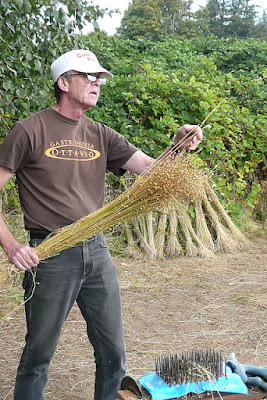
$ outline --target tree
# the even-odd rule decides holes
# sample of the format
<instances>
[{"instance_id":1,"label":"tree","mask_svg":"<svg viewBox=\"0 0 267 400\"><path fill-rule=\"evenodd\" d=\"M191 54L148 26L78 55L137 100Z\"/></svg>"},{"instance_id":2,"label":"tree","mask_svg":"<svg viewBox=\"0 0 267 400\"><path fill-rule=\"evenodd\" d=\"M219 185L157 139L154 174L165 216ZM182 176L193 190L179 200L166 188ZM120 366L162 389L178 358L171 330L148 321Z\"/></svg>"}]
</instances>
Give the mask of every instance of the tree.
<instances>
[{"instance_id":1,"label":"tree","mask_svg":"<svg viewBox=\"0 0 267 400\"><path fill-rule=\"evenodd\" d=\"M206 37L209 36L210 32L210 17L209 12L206 7L201 7L194 13L193 14L191 24L191 31L195 33L190 36L194 37L198 37L202 36Z\"/></svg>"},{"instance_id":2,"label":"tree","mask_svg":"<svg viewBox=\"0 0 267 400\"><path fill-rule=\"evenodd\" d=\"M158 40L162 35L175 34L185 34L188 29L188 23L192 15L190 10L193 2L193 0L133 0L133 2L126 11L122 20L118 33L129 39L136 39L140 38L152 40Z\"/></svg>"},{"instance_id":3,"label":"tree","mask_svg":"<svg viewBox=\"0 0 267 400\"><path fill-rule=\"evenodd\" d=\"M160 15L161 19L161 23L164 27L165 34L178 34L180 35L186 33L187 29L187 24L190 20L191 16L192 16L191 9L193 2L193 0L167 0L169 1L160 0L160 7L161 13Z\"/></svg>"},{"instance_id":4,"label":"tree","mask_svg":"<svg viewBox=\"0 0 267 400\"><path fill-rule=\"evenodd\" d=\"M88 4L85 0L76 1L72 0L64 1L64 4L54 0L3 0L0 4L0 74L1 78L0 97L0 136L4 137L15 120L27 115L30 111L46 107L52 101L47 86L47 80L50 72L47 66L64 51L70 50L82 43L80 38L77 34L87 22L94 21L99 17L103 16L105 10Z\"/></svg>"},{"instance_id":5,"label":"tree","mask_svg":"<svg viewBox=\"0 0 267 400\"><path fill-rule=\"evenodd\" d=\"M207 0L207 5L194 13L191 11L193 0L133 0L125 14L122 20L121 26L118 31L124 38L135 39L161 40L164 35L173 35L186 38L205 36L212 34L220 38L227 37L238 37L242 38L257 37L266 38L266 17L261 19L257 25L257 6L251 4L251 0Z\"/></svg>"},{"instance_id":6,"label":"tree","mask_svg":"<svg viewBox=\"0 0 267 400\"><path fill-rule=\"evenodd\" d=\"M256 15L255 6L249 4L250 0L232 0L232 2L230 10L229 23L226 29L227 36L233 36L235 35L243 38L252 36L255 27L255 23Z\"/></svg>"},{"instance_id":7,"label":"tree","mask_svg":"<svg viewBox=\"0 0 267 400\"><path fill-rule=\"evenodd\" d=\"M262 16L259 20L255 27L255 37L257 37L261 39L267 40L267 15L266 11L264 11Z\"/></svg>"},{"instance_id":8,"label":"tree","mask_svg":"<svg viewBox=\"0 0 267 400\"><path fill-rule=\"evenodd\" d=\"M144 39L156 40L164 33L163 28L160 23L158 16L160 12L158 1L150 0L133 0L133 2L126 11L122 20L120 29L117 31L125 37L131 39L146 38Z\"/></svg>"},{"instance_id":9,"label":"tree","mask_svg":"<svg viewBox=\"0 0 267 400\"><path fill-rule=\"evenodd\" d=\"M255 24L257 12L256 11L256 6L249 4L251 0L208 0L206 8L210 16L210 32L219 37L227 37L236 36L242 38L252 37L255 32Z\"/></svg>"}]
</instances>

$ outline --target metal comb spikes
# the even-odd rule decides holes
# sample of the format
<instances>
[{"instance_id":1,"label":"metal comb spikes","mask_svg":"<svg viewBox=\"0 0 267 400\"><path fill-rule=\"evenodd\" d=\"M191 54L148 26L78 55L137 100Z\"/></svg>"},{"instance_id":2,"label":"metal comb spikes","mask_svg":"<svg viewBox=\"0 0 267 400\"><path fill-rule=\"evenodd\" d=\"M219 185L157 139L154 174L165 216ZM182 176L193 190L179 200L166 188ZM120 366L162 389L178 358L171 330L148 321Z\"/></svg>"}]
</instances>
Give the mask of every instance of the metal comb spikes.
<instances>
[{"instance_id":1,"label":"metal comb spikes","mask_svg":"<svg viewBox=\"0 0 267 400\"><path fill-rule=\"evenodd\" d=\"M168 384L182 384L188 382L210 381L215 379L218 380L224 372L223 365L223 361L222 353L220 352L209 349L210 350L195 350L178 354L170 354L166 356L160 356L155 359L156 373Z\"/></svg>"}]
</instances>

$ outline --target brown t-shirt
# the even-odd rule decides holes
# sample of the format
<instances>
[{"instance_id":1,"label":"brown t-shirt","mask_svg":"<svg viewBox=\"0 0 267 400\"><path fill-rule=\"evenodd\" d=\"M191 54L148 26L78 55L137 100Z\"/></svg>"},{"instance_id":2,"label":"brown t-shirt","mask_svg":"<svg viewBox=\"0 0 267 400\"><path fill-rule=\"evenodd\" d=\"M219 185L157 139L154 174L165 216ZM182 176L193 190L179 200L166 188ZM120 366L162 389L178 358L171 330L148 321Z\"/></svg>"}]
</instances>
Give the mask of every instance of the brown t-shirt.
<instances>
[{"instance_id":1,"label":"brown t-shirt","mask_svg":"<svg viewBox=\"0 0 267 400\"><path fill-rule=\"evenodd\" d=\"M26 229L45 229L52 231L69 224L102 207L104 202L104 189L106 168L119 176L126 172L121 168L137 150L127 139L113 130L84 116L78 121L67 118L52 109L48 108L17 122L11 130L0 147L0 165L9 168L16 174L22 210L24 214Z\"/></svg>"}]
</instances>

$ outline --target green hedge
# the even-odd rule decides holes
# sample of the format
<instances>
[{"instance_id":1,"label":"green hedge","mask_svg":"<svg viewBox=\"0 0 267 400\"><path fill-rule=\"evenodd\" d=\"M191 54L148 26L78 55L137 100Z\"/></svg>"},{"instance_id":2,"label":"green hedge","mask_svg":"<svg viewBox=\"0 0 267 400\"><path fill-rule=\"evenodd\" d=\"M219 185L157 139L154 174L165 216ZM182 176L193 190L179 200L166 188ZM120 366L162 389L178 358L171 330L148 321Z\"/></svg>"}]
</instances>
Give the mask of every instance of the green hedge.
<instances>
[{"instance_id":1,"label":"green hedge","mask_svg":"<svg viewBox=\"0 0 267 400\"><path fill-rule=\"evenodd\" d=\"M61 42L57 44L57 49L65 50L79 45L89 48L97 54L102 64L113 72L114 77L102 91L98 106L88 112L87 115L112 127L126 136L129 140L151 156L157 157L171 142L177 128L183 124L201 124L212 109L221 104L211 116L208 122L212 128L207 130L198 156L198 163L212 172L212 178L233 216L239 216L246 209L250 214L253 209L266 172L266 70L264 64L267 46L265 41L255 40L218 39L214 37L180 41L168 35L160 42L123 40L119 38L110 38L103 34L91 34L85 37L79 37L67 44ZM3 84L0 92L1 108L0 133L3 138L15 120L49 105L53 102L52 89L52 82L49 78L49 67L55 54L51 51L47 52L44 45L38 48L38 55L30 45L24 49L15 44L16 35L14 31L14 42L11 41L6 53L7 63L1 65ZM2 61L6 57L2 54Z\"/></svg>"}]
</instances>

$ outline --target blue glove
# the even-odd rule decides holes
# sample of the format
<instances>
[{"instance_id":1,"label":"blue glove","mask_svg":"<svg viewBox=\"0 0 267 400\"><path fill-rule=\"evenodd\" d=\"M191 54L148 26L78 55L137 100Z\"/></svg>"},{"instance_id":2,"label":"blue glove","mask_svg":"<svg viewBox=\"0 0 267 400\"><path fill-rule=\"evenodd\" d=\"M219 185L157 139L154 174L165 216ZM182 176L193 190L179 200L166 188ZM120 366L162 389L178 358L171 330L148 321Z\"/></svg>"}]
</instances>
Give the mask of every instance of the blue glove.
<instances>
[{"instance_id":1,"label":"blue glove","mask_svg":"<svg viewBox=\"0 0 267 400\"><path fill-rule=\"evenodd\" d=\"M236 359L234 353L231 353L228 357L226 361L227 366L229 366L232 370L234 372L238 374L246 385L250 387L257 387L263 391L267 393L267 368L263 367L256 367L258 366L240 364Z\"/></svg>"}]
</instances>

